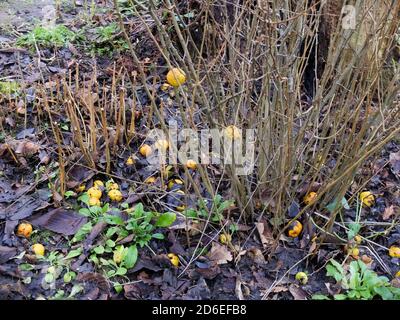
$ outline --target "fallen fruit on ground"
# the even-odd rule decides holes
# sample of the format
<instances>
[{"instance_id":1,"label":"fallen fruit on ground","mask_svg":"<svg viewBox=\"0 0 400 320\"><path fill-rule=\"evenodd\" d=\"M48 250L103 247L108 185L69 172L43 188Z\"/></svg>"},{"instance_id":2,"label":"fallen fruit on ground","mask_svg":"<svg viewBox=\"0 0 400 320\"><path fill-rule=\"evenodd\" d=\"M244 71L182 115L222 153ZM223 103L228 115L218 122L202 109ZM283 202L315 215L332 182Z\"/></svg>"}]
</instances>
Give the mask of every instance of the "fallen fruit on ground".
<instances>
[{"instance_id":1,"label":"fallen fruit on ground","mask_svg":"<svg viewBox=\"0 0 400 320\"><path fill-rule=\"evenodd\" d=\"M96 180L95 182L94 180L93 186L96 187L100 189L102 187L104 187L104 183L100 180Z\"/></svg>"},{"instance_id":2,"label":"fallen fruit on ground","mask_svg":"<svg viewBox=\"0 0 400 320\"><path fill-rule=\"evenodd\" d=\"M193 160L189 159L186 163L186 167L189 169L195 170L197 167L197 163Z\"/></svg>"},{"instance_id":3,"label":"fallen fruit on ground","mask_svg":"<svg viewBox=\"0 0 400 320\"><path fill-rule=\"evenodd\" d=\"M142 156L147 157L151 155L152 153L152 149L149 145L145 144L140 147L139 152Z\"/></svg>"},{"instance_id":4,"label":"fallen fruit on ground","mask_svg":"<svg viewBox=\"0 0 400 320\"><path fill-rule=\"evenodd\" d=\"M108 192L108 197L109 195L110 200L114 201L119 202L121 201L123 197L122 198L122 194L119 190L115 189L113 189Z\"/></svg>"},{"instance_id":5,"label":"fallen fruit on ground","mask_svg":"<svg viewBox=\"0 0 400 320\"><path fill-rule=\"evenodd\" d=\"M373 206L375 202L375 196L369 191L365 191L360 193L360 199L363 204L369 207Z\"/></svg>"},{"instance_id":6,"label":"fallen fruit on ground","mask_svg":"<svg viewBox=\"0 0 400 320\"><path fill-rule=\"evenodd\" d=\"M168 149L169 145L168 141L164 139L160 139L155 142L155 147L161 151L166 151Z\"/></svg>"},{"instance_id":7,"label":"fallen fruit on ground","mask_svg":"<svg viewBox=\"0 0 400 320\"><path fill-rule=\"evenodd\" d=\"M236 126L232 125L231 125L225 128L225 135L228 139L232 140L236 140L240 139L241 136L240 131Z\"/></svg>"},{"instance_id":8,"label":"fallen fruit on ground","mask_svg":"<svg viewBox=\"0 0 400 320\"><path fill-rule=\"evenodd\" d=\"M353 258L357 259L359 256L360 251L358 247L354 247L350 249L349 250L348 254L352 256Z\"/></svg>"},{"instance_id":9,"label":"fallen fruit on ground","mask_svg":"<svg viewBox=\"0 0 400 320\"><path fill-rule=\"evenodd\" d=\"M173 179L169 181L168 184L168 188L171 189L176 185L183 185L183 181L179 179Z\"/></svg>"},{"instance_id":10,"label":"fallen fruit on ground","mask_svg":"<svg viewBox=\"0 0 400 320\"><path fill-rule=\"evenodd\" d=\"M391 246L389 249L389 255L394 258L400 258L400 247L396 246Z\"/></svg>"},{"instance_id":11,"label":"fallen fruit on ground","mask_svg":"<svg viewBox=\"0 0 400 320\"><path fill-rule=\"evenodd\" d=\"M33 230L32 225L28 223L20 223L17 229L17 235L22 237L29 238Z\"/></svg>"},{"instance_id":12,"label":"fallen fruit on ground","mask_svg":"<svg viewBox=\"0 0 400 320\"><path fill-rule=\"evenodd\" d=\"M354 241L358 244L361 244L362 243L362 239L361 236L357 235L354 237Z\"/></svg>"},{"instance_id":13,"label":"fallen fruit on ground","mask_svg":"<svg viewBox=\"0 0 400 320\"><path fill-rule=\"evenodd\" d=\"M169 252L168 257L170 260L172 265L176 267L180 266L179 265L179 260L178 256L172 253L170 253Z\"/></svg>"},{"instance_id":14,"label":"fallen fruit on ground","mask_svg":"<svg viewBox=\"0 0 400 320\"><path fill-rule=\"evenodd\" d=\"M226 244L231 242L232 238L230 234L221 234L219 237L219 239L222 244Z\"/></svg>"},{"instance_id":15,"label":"fallen fruit on ground","mask_svg":"<svg viewBox=\"0 0 400 320\"><path fill-rule=\"evenodd\" d=\"M98 188L96 187L92 187L88 189L87 193L90 199L91 198L100 199L102 196L102 191Z\"/></svg>"},{"instance_id":16,"label":"fallen fruit on ground","mask_svg":"<svg viewBox=\"0 0 400 320\"><path fill-rule=\"evenodd\" d=\"M101 204L100 199L96 198L89 198L89 205L92 206L100 206Z\"/></svg>"},{"instance_id":17,"label":"fallen fruit on ground","mask_svg":"<svg viewBox=\"0 0 400 320\"><path fill-rule=\"evenodd\" d=\"M308 277L306 273L304 272L299 272L295 275L295 279L300 283L303 285L307 284L308 280Z\"/></svg>"},{"instance_id":18,"label":"fallen fruit on ground","mask_svg":"<svg viewBox=\"0 0 400 320\"><path fill-rule=\"evenodd\" d=\"M152 176L151 176L147 178L146 178L144 182L148 184L151 184L155 182L156 181L156 177Z\"/></svg>"},{"instance_id":19,"label":"fallen fruit on ground","mask_svg":"<svg viewBox=\"0 0 400 320\"><path fill-rule=\"evenodd\" d=\"M134 164L135 162L133 158L132 157L131 155L127 160L126 163L126 165L130 166Z\"/></svg>"},{"instance_id":20,"label":"fallen fruit on ground","mask_svg":"<svg viewBox=\"0 0 400 320\"><path fill-rule=\"evenodd\" d=\"M75 191L78 193L80 193L84 191L85 191L86 188L84 184L81 185L77 187L76 187Z\"/></svg>"},{"instance_id":21,"label":"fallen fruit on ground","mask_svg":"<svg viewBox=\"0 0 400 320\"><path fill-rule=\"evenodd\" d=\"M32 246L32 250L36 255L40 256L44 256L45 252L45 248L42 244L38 243Z\"/></svg>"},{"instance_id":22,"label":"fallen fruit on ground","mask_svg":"<svg viewBox=\"0 0 400 320\"><path fill-rule=\"evenodd\" d=\"M295 238L299 236L302 231L303 226L302 225L298 220L296 220L292 222L289 227L288 232L289 237Z\"/></svg>"},{"instance_id":23,"label":"fallen fruit on ground","mask_svg":"<svg viewBox=\"0 0 400 320\"><path fill-rule=\"evenodd\" d=\"M184 72L184 71L179 68L172 68L167 74L166 79L168 83L174 87L178 87L183 84L184 84L186 80L186 76Z\"/></svg>"},{"instance_id":24,"label":"fallen fruit on ground","mask_svg":"<svg viewBox=\"0 0 400 320\"><path fill-rule=\"evenodd\" d=\"M303 201L305 205L310 205L314 204L316 200L318 195L317 194L316 192L310 192L308 193L304 196Z\"/></svg>"},{"instance_id":25,"label":"fallen fruit on ground","mask_svg":"<svg viewBox=\"0 0 400 320\"><path fill-rule=\"evenodd\" d=\"M395 275L396 278L400 278L400 269Z\"/></svg>"}]
</instances>

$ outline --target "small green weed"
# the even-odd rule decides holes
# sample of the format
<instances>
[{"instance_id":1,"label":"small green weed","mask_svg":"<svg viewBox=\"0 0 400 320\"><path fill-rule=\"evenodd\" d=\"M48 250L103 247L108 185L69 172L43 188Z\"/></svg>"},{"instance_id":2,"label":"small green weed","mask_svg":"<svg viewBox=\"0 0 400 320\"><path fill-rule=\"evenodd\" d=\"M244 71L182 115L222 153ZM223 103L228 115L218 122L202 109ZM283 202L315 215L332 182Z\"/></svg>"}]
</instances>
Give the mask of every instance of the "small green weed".
<instances>
[{"instance_id":1,"label":"small green weed","mask_svg":"<svg viewBox=\"0 0 400 320\"><path fill-rule=\"evenodd\" d=\"M400 300L400 288L396 288L391 285L388 278L383 276L379 276L373 271L368 268L361 260L353 261L348 265L348 268L343 267L342 265L333 259L331 259L329 264L326 266L327 276L333 277L345 292L333 296L333 300L371 300L376 297L380 297L384 300ZM329 296L318 294L311 297L316 300L329 300Z\"/></svg>"}]
</instances>

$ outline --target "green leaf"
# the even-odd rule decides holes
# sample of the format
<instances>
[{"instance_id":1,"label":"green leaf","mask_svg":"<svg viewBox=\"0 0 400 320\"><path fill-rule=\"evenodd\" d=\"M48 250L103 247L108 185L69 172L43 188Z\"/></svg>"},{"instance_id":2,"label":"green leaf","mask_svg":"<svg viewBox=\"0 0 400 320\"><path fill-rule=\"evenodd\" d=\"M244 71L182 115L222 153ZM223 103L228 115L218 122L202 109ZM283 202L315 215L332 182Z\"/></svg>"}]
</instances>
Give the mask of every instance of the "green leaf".
<instances>
[{"instance_id":1,"label":"green leaf","mask_svg":"<svg viewBox=\"0 0 400 320\"><path fill-rule=\"evenodd\" d=\"M77 199L82 202L88 206L89 206L89 195L86 193L83 194Z\"/></svg>"},{"instance_id":2,"label":"green leaf","mask_svg":"<svg viewBox=\"0 0 400 320\"><path fill-rule=\"evenodd\" d=\"M116 272L115 274L116 276L118 275L122 276L126 274L127 273L127 269L123 267L119 267Z\"/></svg>"},{"instance_id":3,"label":"green leaf","mask_svg":"<svg viewBox=\"0 0 400 320\"><path fill-rule=\"evenodd\" d=\"M64 194L64 195L67 199L72 196L75 196L76 194L76 193L70 190L68 192L67 190Z\"/></svg>"},{"instance_id":4,"label":"green leaf","mask_svg":"<svg viewBox=\"0 0 400 320\"><path fill-rule=\"evenodd\" d=\"M110 239L109 239L106 241L106 245L111 248L115 247L115 242Z\"/></svg>"},{"instance_id":5,"label":"green leaf","mask_svg":"<svg viewBox=\"0 0 400 320\"><path fill-rule=\"evenodd\" d=\"M54 274L50 273L48 273L46 274L44 279L46 283L52 283L55 279L55 278Z\"/></svg>"},{"instance_id":6,"label":"green leaf","mask_svg":"<svg viewBox=\"0 0 400 320\"><path fill-rule=\"evenodd\" d=\"M117 293L118 293L122 292L123 288L123 287L120 283L116 282L114 285L114 288Z\"/></svg>"},{"instance_id":7,"label":"green leaf","mask_svg":"<svg viewBox=\"0 0 400 320\"><path fill-rule=\"evenodd\" d=\"M82 251L82 248L77 248L79 249L71 250L64 259L65 260L73 258L78 256L81 255Z\"/></svg>"},{"instance_id":8,"label":"green leaf","mask_svg":"<svg viewBox=\"0 0 400 320\"><path fill-rule=\"evenodd\" d=\"M347 298L348 297L344 294L336 294L335 296L334 294L334 299L337 300L346 300Z\"/></svg>"},{"instance_id":9,"label":"green leaf","mask_svg":"<svg viewBox=\"0 0 400 320\"><path fill-rule=\"evenodd\" d=\"M326 206L326 209L331 213L333 213L336 209L340 209L342 207L349 211L350 207L345 197L343 197L340 202L341 202L341 205L338 205L338 199L336 199L331 203Z\"/></svg>"},{"instance_id":10,"label":"green leaf","mask_svg":"<svg viewBox=\"0 0 400 320\"><path fill-rule=\"evenodd\" d=\"M166 212L160 216L156 222L156 227L167 227L171 225L176 219L176 214L171 212Z\"/></svg>"},{"instance_id":11,"label":"green leaf","mask_svg":"<svg viewBox=\"0 0 400 320\"><path fill-rule=\"evenodd\" d=\"M155 233L152 235L152 239L153 238L160 240L163 240L165 238L163 234L159 233Z\"/></svg>"},{"instance_id":12,"label":"green leaf","mask_svg":"<svg viewBox=\"0 0 400 320\"><path fill-rule=\"evenodd\" d=\"M381 296L383 300L391 300L393 299L393 295L391 291L386 287L382 287L384 286L380 287L375 287L374 290L377 294Z\"/></svg>"},{"instance_id":13,"label":"green leaf","mask_svg":"<svg viewBox=\"0 0 400 320\"><path fill-rule=\"evenodd\" d=\"M124 221L121 217L114 215L106 215L104 218L107 223L113 225L124 225Z\"/></svg>"},{"instance_id":14,"label":"green leaf","mask_svg":"<svg viewBox=\"0 0 400 320\"><path fill-rule=\"evenodd\" d=\"M91 216L91 213L89 209L85 208L81 208L78 212L80 212L78 213L84 216L89 217Z\"/></svg>"},{"instance_id":15,"label":"green leaf","mask_svg":"<svg viewBox=\"0 0 400 320\"><path fill-rule=\"evenodd\" d=\"M30 271L34 269L34 266L30 264L25 263L20 265L19 266L19 270L22 271Z\"/></svg>"},{"instance_id":16,"label":"green leaf","mask_svg":"<svg viewBox=\"0 0 400 320\"><path fill-rule=\"evenodd\" d=\"M324 295L320 294L316 294L311 297L313 301L314 300L330 300L330 298Z\"/></svg>"},{"instance_id":17,"label":"green leaf","mask_svg":"<svg viewBox=\"0 0 400 320\"><path fill-rule=\"evenodd\" d=\"M72 240L71 241L72 243L81 241L85 236L86 235L92 230L92 222L87 222L89 223L84 224L77 232L74 236Z\"/></svg>"},{"instance_id":18,"label":"green leaf","mask_svg":"<svg viewBox=\"0 0 400 320\"><path fill-rule=\"evenodd\" d=\"M136 264L138 256L138 251L136 245L133 245L129 247L126 254L124 258L124 265L129 269L133 267Z\"/></svg>"},{"instance_id":19,"label":"green leaf","mask_svg":"<svg viewBox=\"0 0 400 320\"><path fill-rule=\"evenodd\" d=\"M96 247L93 249L96 254L103 254L104 252L104 247L102 245L98 245L100 246Z\"/></svg>"}]
</instances>

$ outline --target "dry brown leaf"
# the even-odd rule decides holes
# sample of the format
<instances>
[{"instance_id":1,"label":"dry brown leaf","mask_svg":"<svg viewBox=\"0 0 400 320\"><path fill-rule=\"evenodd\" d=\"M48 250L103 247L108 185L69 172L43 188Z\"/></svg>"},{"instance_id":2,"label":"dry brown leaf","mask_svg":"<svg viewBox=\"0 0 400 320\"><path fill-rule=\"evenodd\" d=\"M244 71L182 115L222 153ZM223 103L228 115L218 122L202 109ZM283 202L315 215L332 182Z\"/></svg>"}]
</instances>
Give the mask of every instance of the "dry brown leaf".
<instances>
[{"instance_id":1,"label":"dry brown leaf","mask_svg":"<svg viewBox=\"0 0 400 320\"><path fill-rule=\"evenodd\" d=\"M264 248L265 248L272 244L274 240L273 239L272 233L266 222L260 222L255 224L260 237L260 239L262 243Z\"/></svg>"},{"instance_id":2,"label":"dry brown leaf","mask_svg":"<svg viewBox=\"0 0 400 320\"><path fill-rule=\"evenodd\" d=\"M395 210L396 208L392 205L390 206L385 208L382 218L383 220L387 220L391 218L391 216L395 215L397 210Z\"/></svg>"},{"instance_id":3,"label":"dry brown leaf","mask_svg":"<svg viewBox=\"0 0 400 320\"><path fill-rule=\"evenodd\" d=\"M292 295L294 298L294 300L307 300L307 293L302 289L296 285L293 284L289 286L289 291Z\"/></svg>"},{"instance_id":4,"label":"dry brown leaf","mask_svg":"<svg viewBox=\"0 0 400 320\"><path fill-rule=\"evenodd\" d=\"M230 261L232 261L233 258L231 253L226 246L221 245L216 242L213 242L212 247L208 256L211 261L213 261L218 264L224 264Z\"/></svg>"}]
</instances>

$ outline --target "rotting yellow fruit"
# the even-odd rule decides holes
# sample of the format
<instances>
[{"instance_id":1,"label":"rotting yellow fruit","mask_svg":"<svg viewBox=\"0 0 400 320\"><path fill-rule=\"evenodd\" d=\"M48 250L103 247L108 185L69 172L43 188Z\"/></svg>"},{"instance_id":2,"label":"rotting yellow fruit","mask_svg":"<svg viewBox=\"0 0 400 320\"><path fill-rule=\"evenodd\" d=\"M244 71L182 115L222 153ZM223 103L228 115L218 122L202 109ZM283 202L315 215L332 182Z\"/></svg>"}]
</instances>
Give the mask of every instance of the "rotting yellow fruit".
<instances>
[{"instance_id":1,"label":"rotting yellow fruit","mask_svg":"<svg viewBox=\"0 0 400 320\"><path fill-rule=\"evenodd\" d=\"M120 247L116 249L113 254L113 260L116 264L120 264L122 261L124 257L124 252L123 247Z\"/></svg>"},{"instance_id":2,"label":"rotting yellow fruit","mask_svg":"<svg viewBox=\"0 0 400 320\"><path fill-rule=\"evenodd\" d=\"M400 271L398 271L395 275L396 278L400 278Z\"/></svg>"},{"instance_id":3,"label":"rotting yellow fruit","mask_svg":"<svg viewBox=\"0 0 400 320\"><path fill-rule=\"evenodd\" d=\"M179 205L181 206L176 206L176 210L180 212L183 212L186 208L186 206L184 205Z\"/></svg>"},{"instance_id":4,"label":"rotting yellow fruit","mask_svg":"<svg viewBox=\"0 0 400 320\"><path fill-rule=\"evenodd\" d=\"M32 246L32 251L38 256L44 256L45 252L45 248L42 244L38 243Z\"/></svg>"},{"instance_id":5,"label":"rotting yellow fruit","mask_svg":"<svg viewBox=\"0 0 400 320\"><path fill-rule=\"evenodd\" d=\"M308 277L306 273L304 272L299 272L295 275L295 279L300 283L303 285L307 284L308 280Z\"/></svg>"},{"instance_id":6,"label":"rotting yellow fruit","mask_svg":"<svg viewBox=\"0 0 400 320\"><path fill-rule=\"evenodd\" d=\"M188 161L187 159L186 166L189 169L195 170L197 167L197 163L193 160L189 159Z\"/></svg>"},{"instance_id":7,"label":"rotting yellow fruit","mask_svg":"<svg viewBox=\"0 0 400 320\"><path fill-rule=\"evenodd\" d=\"M152 149L149 145L145 144L140 147L139 152L142 156L147 157L151 155L152 153Z\"/></svg>"},{"instance_id":8,"label":"rotting yellow fruit","mask_svg":"<svg viewBox=\"0 0 400 320\"><path fill-rule=\"evenodd\" d=\"M155 142L155 147L161 151L166 151L168 149L169 145L168 141L164 139L160 139Z\"/></svg>"},{"instance_id":9,"label":"rotting yellow fruit","mask_svg":"<svg viewBox=\"0 0 400 320\"><path fill-rule=\"evenodd\" d=\"M241 136L240 131L236 126L232 125L231 125L225 128L225 136L231 140L236 140L240 139Z\"/></svg>"},{"instance_id":10,"label":"rotting yellow fruit","mask_svg":"<svg viewBox=\"0 0 400 320\"><path fill-rule=\"evenodd\" d=\"M94 180L93 186L96 187L100 189L102 187L104 187L104 183L100 180L96 180L95 182Z\"/></svg>"},{"instance_id":11,"label":"rotting yellow fruit","mask_svg":"<svg viewBox=\"0 0 400 320\"><path fill-rule=\"evenodd\" d=\"M316 192L310 192L306 194L303 199L304 204L309 205L310 205L314 204L317 198L317 196L318 196Z\"/></svg>"},{"instance_id":12,"label":"rotting yellow fruit","mask_svg":"<svg viewBox=\"0 0 400 320\"><path fill-rule=\"evenodd\" d=\"M170 260L172 265L176 267L180 266L179 265L179 260L178 256L172 253L170 253L169 252L168 257Z\"/></svg>"},{"instance_id":13,"label":"rotting yellow fruit","mask_svg":"<svg viewBox=\"0 0 400 320\"><path fill-rule=\"evenodd\" d=\"M369 191L365 191L360 193L360 199L362 203L369 207L371 207L375 202L375 196Z\"/></svg>"},{"instance_id":14,"label":"rotting yellow fruit","mask_svg":"<svg viewBox=\"0 0 400 320\"><path fill-rule=\"evenodd\" d=\"M79 186L75 189L76 192L79 193L83 192L86 188L84 184L83 184Z\"/></svg>"},{"instance_id":15,"label":"rotting yellow fruit","mask_svg":"<svg viewBox=\"0 0 400 320\"><path fill-rule=\"evenodd\" d=\"M119 202L121 201L123 197L122 198L122 194L119 190L113 189L108 192L108 197L109 195L110 200L114 201Z\"/></svg>"},{"instance_id":16,"label":"rotting yellow fruit","mask_svg":"<svg viewBox=\"0 0 400 320\"><path fill-rule=\"evenodd\" d=\"M101 204L100 199L96 198L89 198L89 206L100 206Z\"/></svg>"},{"instance_id":17,"label":"rotting yellow fruit","mask_svg":"<svg viewBox=\"0 0 400 320\"><path fill-rule=\"evenodd\" d=\"M302 231L303 226L302 225L298 220L294 220L290 225L288 232L289 237L295 238L299 236Z\"/></svg>"},{"instance_id":18,"label":"rotting yellow fruit","mask_svg":"<svg viewBox=\"0 0 400 320\"><path fill-rule=\"evenodd\" d=\"M146 178L144 182L147 184L151 184L155 182L156 181L156 177L152 176L151 176L147 178Z\"/></svg>"},{"instance_id":19,"label":"rotting yellow fruit","mask_svg":"<svg viewBox=\"0 0 400 320\"><path fill-rule=\"evenodd\" d=\"M107 189L108 191L113 190L119 190L119 186L118 184L113 182L109 182L108 184L107 182Z\"/></svg>"},{"instance_id":20,"label":"rotting yellow fruit","mask_svg":"<svg viewBox=\"0 0 400 320\"><path fill-rule=\"evenodd\" d=\"M349 256L350 254L353 258L358 259L359 255L360 252L358 247L354 247L350 249L349 250Z\"/></svg>"},{"instance_id":21,"label":"rotting yellow fruit","mask_svg":"<svg viewBox=\"0 0 400 320\"><path fill-rule=\"evenodd\" d=\"M169 88L171 88L171 85L167 83L165 83L161 85L161 90L164 91L168 91Z\"/></svg>"},{"instance_id":22,"label":"rotting yellow fruit","mask_svg":"<svg viewBox=\"0 0 400 320\"><path fill-rule=\"evenodd\" d=\"M92 187L88 189L87 193L90 199L91 198L100 199L102 196L102 191L98 188L96 187Z\"/></svg>"},{"instance_id":23,"label":"rotting yellow fruit","mask_svg":"<svg viewBox=\"0 0 400 320\"><path fill-rule=\"evenodd\" d=\"M354 240L358 245L362 243L362 239L361 236L357 235L354 237Z\"/></svg>"},{"instance_id":24,"label":"rotting yellow fruit","mask_svg":"<svg viewBox=\"0 0 400 320\"><path fill-rule=\"evenodd\" d=\"M400 258L400 247L395 246L391 246L389 249L389 255L394 258Z\"/></svg>"},{"instance_id":25,"label":"rotting yellow fruit","mask_svg":"<svg viewBox=\"0 0 400 320\"><path fill-rule=\"evenodd\" d=\"M131 166L135 163L135 161L132 157L131 155L126 161L126 165Z\"/></svg>"},{"instance_id":26,"label":"rotting yellow fruit","mask_svg":"<svg viewBox=\"0 0 400 320\"><path fill-rule=\"evenodd\" d=\"M175 186L173 185L183 185L183 181L179 179L173 179L169 181L168 184L168 188L171 189Z\"/></svg>"},{"instance_id":27,"label":"rotting yellow fruit","mask_svg":"<svg viewBox=\"0 0 400 320\"><path fill-rule=\"evenodd\" d=\"M222 244L226 244L231 242L232 238L230 234L220 234L219 239Z\"/></svg>"},{"instance_id":28,"label":"rotting yellow fruit","mask_svg":"<svg viewBox=\"0 0 400 320\"><path fill-rule=\"evenodd\" d=\"M168 83L174 87L178 87L183 84L184 84L186 80L186 76L184 72L184 71L179 68L172 68L167 74L166 79Z\"/></svg>"},{"instance_id":29,"label":"rotting yellow fruit","mask_svg":"<svg viewBox=\"0 0 400 320\"><path fill-rule=\"evenodd\" d=\"M31 224L27 223L20 223L17 229L17 235L20 236L27 238L29 238L32 233L33 229Z\"/></svg>"}]
</instances>

